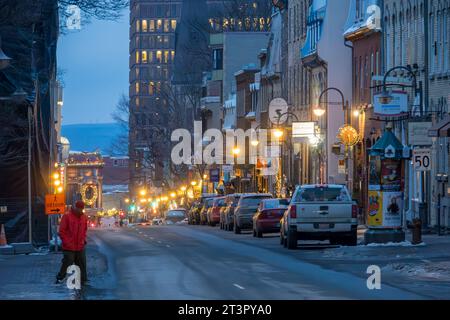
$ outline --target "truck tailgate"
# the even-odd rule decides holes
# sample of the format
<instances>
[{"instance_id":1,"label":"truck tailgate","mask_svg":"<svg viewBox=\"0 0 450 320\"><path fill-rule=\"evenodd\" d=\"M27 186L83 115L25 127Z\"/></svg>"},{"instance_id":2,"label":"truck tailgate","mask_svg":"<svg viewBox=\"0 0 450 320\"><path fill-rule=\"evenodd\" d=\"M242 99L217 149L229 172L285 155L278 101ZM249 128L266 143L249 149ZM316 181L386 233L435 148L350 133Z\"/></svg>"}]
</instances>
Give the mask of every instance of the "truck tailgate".
<instances>
[{"instance_id":1,"label":"truck tailgate","mask_svg":"<svg viewBox=\"0 0 450 320\"><path fill-rule=\"evenodd\" d=\"M352 218L352 202L308 202L306 203L300 203L296 205L297 217L297 221L318 222L324 221L343 222L350 222Z\"/></svg>"}]
</instances>

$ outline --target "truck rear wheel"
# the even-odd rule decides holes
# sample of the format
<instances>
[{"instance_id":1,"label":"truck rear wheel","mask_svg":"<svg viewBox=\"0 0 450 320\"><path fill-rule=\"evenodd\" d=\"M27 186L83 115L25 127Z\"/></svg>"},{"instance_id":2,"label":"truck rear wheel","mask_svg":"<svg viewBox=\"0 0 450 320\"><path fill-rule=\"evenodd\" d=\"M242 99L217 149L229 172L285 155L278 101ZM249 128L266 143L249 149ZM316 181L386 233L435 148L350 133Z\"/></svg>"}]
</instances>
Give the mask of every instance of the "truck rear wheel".
<instances>
[{"instance_id":1,"label":"truck rear wheel","mask_svg":"<svg viewBox=\"0 0 450 320\"><path fill-rule=\"evenodd\" d=\"M235 222L234 229L234 233L237 234L241 234L241 230L237 224Z\"/></svg>"},{"instance_id":2,"label":"truck rear wheel","mask_svg":"<svg viewBox=\"0 0 450 320\"><path fill-rule=\"evenodd\" d=\"M297 245L297 235L295 231L289 230L288 229L287 242L287 248L290 250L296 249Z\"/></svg>"}]
</instances>

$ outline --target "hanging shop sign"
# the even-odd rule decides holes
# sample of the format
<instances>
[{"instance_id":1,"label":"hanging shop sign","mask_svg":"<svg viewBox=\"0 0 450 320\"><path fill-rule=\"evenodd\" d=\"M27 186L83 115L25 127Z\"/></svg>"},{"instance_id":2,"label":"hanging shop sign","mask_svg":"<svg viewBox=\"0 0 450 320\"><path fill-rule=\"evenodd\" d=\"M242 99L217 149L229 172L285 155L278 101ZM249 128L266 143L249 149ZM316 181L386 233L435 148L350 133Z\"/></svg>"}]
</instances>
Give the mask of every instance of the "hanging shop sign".
<instances>
[{"instance_id":1,"label":"hanging shop sign","mask_svg":"<svg viewBox=\"0 0 450 320\"><path fill-rule=\"evenodd\" d=\"M210 177L209 181L213 183L217 183L220 182L220 169L210 169L209 172L209 177Z\"/></svg>"},{"instance_id":2,"label":"hanging shop sign","mask_svg":"<svg viewBox=\"0 0 450 320\"><path fill-rule=\"evenodd\" d=\"M384 94L378 94L374 95L374 111L375 115L384 116L400 116L408 112L408 94L403 91L393 91L389 93L389 96L385 96Z\"/></svg>"},{"instance_id":3,"label":"hanging shop sign","mask_svg":"<svg viewBox=\"0 0 450 320\"><path fill-rule=\"evenodd\" d=\"M310 138L315 136L315 122L294 122L292 125L293 138Z\"/></svg>"}]
</instances>

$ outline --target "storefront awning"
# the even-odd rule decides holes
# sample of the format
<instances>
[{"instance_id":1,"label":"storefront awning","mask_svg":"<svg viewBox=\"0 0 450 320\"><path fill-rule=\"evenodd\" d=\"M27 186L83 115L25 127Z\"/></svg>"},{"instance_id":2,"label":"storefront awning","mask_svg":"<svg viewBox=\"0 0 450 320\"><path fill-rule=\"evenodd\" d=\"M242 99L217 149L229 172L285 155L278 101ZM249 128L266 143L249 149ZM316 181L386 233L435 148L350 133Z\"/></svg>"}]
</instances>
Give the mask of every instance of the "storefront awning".
<instances>
[{"instance_id":1,"label":"storefront awning","mask_svg":"<svg viewBox=\"0 0 450 320\"><path fill-rule=\"evenodd\" d=\"M446 115L441 121L433 126L432 127L428 132L428 136L431 137L450 137L450 115Z\"/></svg>"}]
</instances>

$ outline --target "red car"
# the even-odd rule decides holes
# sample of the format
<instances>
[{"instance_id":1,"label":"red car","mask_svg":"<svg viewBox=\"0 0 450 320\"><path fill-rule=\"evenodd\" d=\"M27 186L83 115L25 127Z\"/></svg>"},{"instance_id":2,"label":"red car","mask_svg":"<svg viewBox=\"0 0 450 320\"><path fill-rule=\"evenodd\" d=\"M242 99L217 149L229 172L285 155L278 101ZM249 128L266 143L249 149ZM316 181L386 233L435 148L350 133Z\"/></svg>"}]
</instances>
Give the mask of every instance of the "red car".
<instances>
[{"instance_id":1,"label":"red car","mask_svg":"<svg viewBox=\"0 0 450 320\"><path fill-rule=\"evenodd\" d=\"M216 224L220 223L220 212L222 208L226 206L225 199L225 197L218 197L213 200L213 202L212 206L208 209L207 214L208 225L212 226L216 226Z\"/></svg>"},{"instance_id":2,"label":"red car","mask_svg":"<svg viewBox=\"0 0 450 320\"><path fill-rule=\"evenodd\" d=\"M259 207L257 213L253 217L253 236L255 237L262 238L264 233L274 233L280 231L280 221L289 204L289 199L268 199L262 201Z\"/></svg>"}]
</instances>

